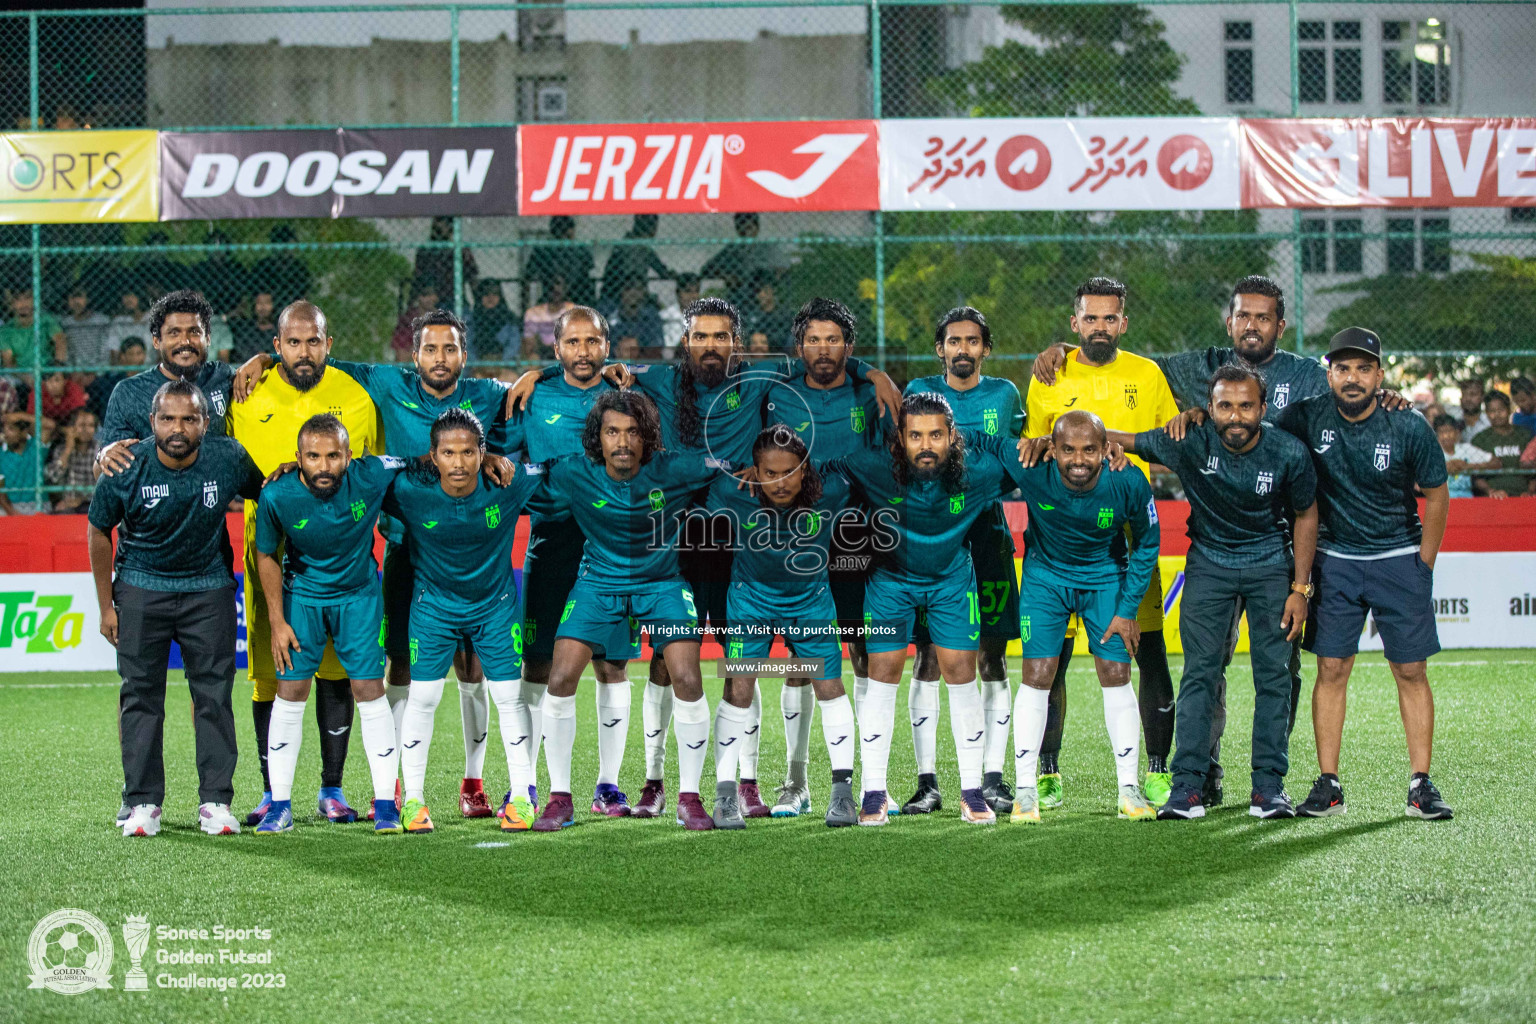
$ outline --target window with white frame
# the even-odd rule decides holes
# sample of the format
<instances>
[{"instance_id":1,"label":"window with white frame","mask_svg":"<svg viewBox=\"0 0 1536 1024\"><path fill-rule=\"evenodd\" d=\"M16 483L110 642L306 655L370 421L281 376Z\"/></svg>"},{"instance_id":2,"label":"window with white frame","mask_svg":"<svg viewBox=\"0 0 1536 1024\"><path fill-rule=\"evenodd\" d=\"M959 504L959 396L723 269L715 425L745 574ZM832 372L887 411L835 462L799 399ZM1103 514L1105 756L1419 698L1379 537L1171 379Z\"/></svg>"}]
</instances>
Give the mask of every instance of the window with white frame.
<instances>
[{"instance_id":1,"label":"window with white frame","mask_svg":"<svg viewBox=\"0 0 1536 1024\"><path fill-rule=\"evenodd\" d=\"M1386 218L1386 269L1388 273L1447 272L1451 269L1450 220L1448 212L1443 210L1396 211Z\"/></svg>"},{"instance_id":2,"label":"window with white frame","mask_svg":"<svg viewBox=\"0 0 1536 1024\"><path fill-rule=\"evenodd\" d=\"M1298 74L1299 100L1303 103L1360 103L1363 95L1362 62L1362 23L1359 19L1329 20L1303 20L1298 23Z\"/></svg>"},{"instance_id":3,"label":"window with white frame","mask_svg":"<svg viewBox=\"0 0 1536 1024\"><path fill-rule=\"evenodd\" d=\"M1301 254L1303 273L1330 274L1363 273L1363 259L1362 220L1358 213L1349 212L1338 215L1319 214L1303 217L1301 224L1303 236Z\"/></svg>"},{"instance_id":4,"label":"window with white frame","mask_svg":"<svg viewBox=\"0 0 1536 1024\"><path fill-rule=\"evenodd\" d=\"M1446 22L1438 17L1419 20L1383 20L1381 27L1382 100L1385 105L1419 108L1447 106L1451 101L1451 58L1449 38Z\"/></svg>"},{"instance_id":5,"label":"window with white frame","mask_svg":"<svg viewBox=\"0 0 1536 1024\"><path fill-rule=\"evenodd\" d=\"M1254 70L1253 25L1252 21L1226 21L1224 25L1224 70L1225 102L1230 105L1248 105L1253 103L1254 93Z\"/></svg>"}]
</instances>

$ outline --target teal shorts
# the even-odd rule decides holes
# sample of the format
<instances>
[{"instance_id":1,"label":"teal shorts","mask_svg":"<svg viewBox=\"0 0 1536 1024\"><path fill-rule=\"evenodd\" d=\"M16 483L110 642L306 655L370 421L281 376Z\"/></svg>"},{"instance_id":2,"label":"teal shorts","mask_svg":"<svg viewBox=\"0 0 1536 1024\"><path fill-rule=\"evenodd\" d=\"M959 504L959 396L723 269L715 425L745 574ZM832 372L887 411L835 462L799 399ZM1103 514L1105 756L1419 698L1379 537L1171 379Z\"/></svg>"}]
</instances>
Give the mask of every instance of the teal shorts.
<instances>
[{"instance_id":1,"label":"teal shorts","mask_svg":"<svg viewBox=\"0 0 1536 1024\"><path fill-rule=\"evenodd\" d=\"M871 653L905 650L912 636L920 617L925 618L929 637L938 648L975 652L979 647L980 615L973 571L968 561L961 572L948 579L926 583L899 579L878 571L867 581L865 600L866 648Z\"/></svg>"},{"instance_id":2,"label":"teal shorts","mask_svg":"<svg viewBox=\"0 0 1536 1024\"><path fill-rule=\"evenodd\" d=\"M681 577L655 583L626 585L621 591L600 585L582 576L568 594L555 637L578 640L591 648L595 657L612 661L639 658L641 628L649 635L652 648L658 653L673 641L700 642L698 617L692 592Z\"/></svg>"},{"instance_id":3,"label":"teal shorts","mask_svg":"<svg viewBox=\"0 0 1536 1024\"><path fill-rule=\"evenodd\" d=\"M1023 658L1042 659L1059 657L1069 618L1074 614L1081 615L1087 634L1089 649L1095 655L1108 661L1128 663L1132 660L1120 636L1111 636L1108 645L1099 642L1116 613L1120 589L1088 590L1068 587L1026 576L1020 599L1020 628Z\"/></svg>"},{"instance_id":4,"label":"teal shorts","mask_svg":"<svg viewBox=\"0 0 1536 1024\"><path fill-rule=\"evenodd\" d=\"M409 654L412 680L436 680L445 678L453 664L454 654L461 646L478 657L486 679L504 681L519 679L522 673L522 609L516 590L509 590L497 599L470 607L461 600L419 588L410 610Z\"/></svg>"},{"instance_id":5,"label":"teal shorts","mask_svg":"<svg viewBox=\"0 0 1536 1024\"><path fill-rule=\"evenodd\" d=\"M1006 641L1019 639L1020 616L1014 541L1004 521L1000 527L991 517L984 516L978 519L968 535L968 543L972 559L979 605L981 638ZM922 644L930 642L926 625L920 618L913 641Z\"/></svg>"},{"instance_id":6,"label":"teal shorts","mask_svg":"<svg viewBox=\"0 0 1536 1024\"><path fill-rule=\"evenodd\" d=\"M584 535L574 520L555 521L540 519L532 523L523 569L524 621L524 655L531 660L547 661L551 659L558 625L570 593L577 579L585 543Z\"/></svg>"},{"instance_id":7,"label":"teal shorts","mask_svg":"<svg viewBox=\"0 0 1536 1024\"><path fill-rule=\"evenodd\" d=\"M842 672L841 644L837 632L837 608L829 584L809 586L803 594L785 595L750 582L733 582L729 588L727 617L731 630L726 657L763 659L769 656L775 636L782 635L788 648L796 658L823 660L823 671L819 679L840 679Z\"/></svg>"},{"instance_id":8,"label":"teal shorts","mask_svg":"<svg viewBox=\"0 0 1536 1024\"><path fill-rule=\"evenodd\" d=\"M301 596L296 603L293 596L285 587L283 596L284 614L298 641L301 650L291 652L291 669L277 669L276 679L288 681L311 679L319 669L329 636L348 678L356 681L383 678L385 657L382 595L376 583L335 599L320 601Z\"/></svg>"}]
</instances>

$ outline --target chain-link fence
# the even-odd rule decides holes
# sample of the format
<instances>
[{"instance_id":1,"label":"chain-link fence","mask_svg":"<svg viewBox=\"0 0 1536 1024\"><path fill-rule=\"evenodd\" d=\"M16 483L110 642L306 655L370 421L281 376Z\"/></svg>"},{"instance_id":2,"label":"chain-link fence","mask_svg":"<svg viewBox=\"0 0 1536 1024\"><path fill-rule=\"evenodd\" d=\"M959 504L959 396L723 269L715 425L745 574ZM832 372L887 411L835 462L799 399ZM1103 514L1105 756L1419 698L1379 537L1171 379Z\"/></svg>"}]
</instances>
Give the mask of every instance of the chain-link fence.
<instances>
[{"instance_id":1,"label":"chain-link fence","mask_svg":"<svg viewBox=\"0 0 1536 1024\"><path fill-rule=\"evenodd\" d=\"M152 353L142 312L166 289L198 287L218 309L213 348L234 361L268 346L276 309L306 295L328 311L341 355L365 359L400 358L400 325L431 304L457 309L469 322L481 372L508 374L543 359L551 299L595 302L614 315L620 352L651 354L675 341L678 296L725 294L743 307L749 345L782 348L794 308L816 293L846 300L861 317L860 349L903 378L933 371L931 326L945 308L971 303L990 317L997 345L989 371L1024 381L1032 354L1067 335L1071 295L1082 279L1104 272L1128 282L1131 350L1170 351L1222 342L1224 300L1237 277L1265 272L1287 288L1288 346L1312 353L1338 327L1356 322L1378 329L1394 352L1445 373L1472 360L1487 373L1508 373L1536 351L1536 208L1203 211L1199 212L777 213L662 215L651 238L628 217L255 221L0 226L0 282L6 297L0 356L19 371L0 386L0 409L101 408L113 381ZM379 127L581 122L1015 116L1530 116L1536 91L1536 3L1397 2L917 3L901 0L747 0L398 6L353 4L201 9L166 0L150 11L0 13L0 112L16 130L136 127L197 131L268 127ZM7 463L9 492L68 493L62 421ZM626 290L610 271L648 265L647 285Z\"/></svg>"}]
</instances>

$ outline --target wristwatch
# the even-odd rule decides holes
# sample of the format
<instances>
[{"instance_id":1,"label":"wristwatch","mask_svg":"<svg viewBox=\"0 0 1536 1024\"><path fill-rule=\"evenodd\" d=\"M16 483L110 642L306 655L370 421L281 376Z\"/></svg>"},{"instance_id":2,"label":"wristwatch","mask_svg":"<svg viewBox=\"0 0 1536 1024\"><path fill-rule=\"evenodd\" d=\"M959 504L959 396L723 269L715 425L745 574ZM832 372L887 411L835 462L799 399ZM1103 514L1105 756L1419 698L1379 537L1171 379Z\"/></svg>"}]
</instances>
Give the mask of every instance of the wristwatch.
<instances>
[{"instance_id":1,"label":"wristwatch","mask_svg":"<svg viewBox=\"0 0 1536 1024\"><path fill-rule=\"evenodd\" d=\"M1290 585L1290 592L1302 595L1309 600L1315 595L1315 585L1309 582L1304 584L1293 582Z\"/></svg>"}]
</instances>

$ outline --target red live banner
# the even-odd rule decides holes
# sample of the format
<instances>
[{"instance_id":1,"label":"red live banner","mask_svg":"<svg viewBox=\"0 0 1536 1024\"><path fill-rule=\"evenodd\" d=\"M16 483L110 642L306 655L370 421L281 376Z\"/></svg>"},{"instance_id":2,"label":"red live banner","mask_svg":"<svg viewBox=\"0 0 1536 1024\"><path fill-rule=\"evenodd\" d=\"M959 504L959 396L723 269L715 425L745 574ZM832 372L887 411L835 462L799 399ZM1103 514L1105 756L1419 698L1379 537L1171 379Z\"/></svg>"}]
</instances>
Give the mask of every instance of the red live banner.
<instances>
[{"instance_id":1,"label":"red live banner","mask_svg":"<svg viewBox=\"0 0 1536 1024\"><path fill-rule=\"evenodd\" d=\"M1392 118L1388 119L1318 119L1244 120L1240 122L1241 204L1244 208L1397 206L1402 207L1484 207L1536 205L1536 118Z\"/></svg>"},{"instance_id":2,"label":"red live banner","mask_svg":"<svg viewBox=\"0 0 1536 1024\"><path fill-rule=\"evenodd\" d=\"M573 125L524 125L519 129L520 211L523 215L878 210L877 122L870 120L853 121Z\"/></svg>"}]
</instances>

